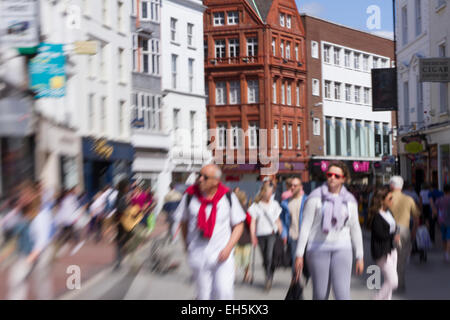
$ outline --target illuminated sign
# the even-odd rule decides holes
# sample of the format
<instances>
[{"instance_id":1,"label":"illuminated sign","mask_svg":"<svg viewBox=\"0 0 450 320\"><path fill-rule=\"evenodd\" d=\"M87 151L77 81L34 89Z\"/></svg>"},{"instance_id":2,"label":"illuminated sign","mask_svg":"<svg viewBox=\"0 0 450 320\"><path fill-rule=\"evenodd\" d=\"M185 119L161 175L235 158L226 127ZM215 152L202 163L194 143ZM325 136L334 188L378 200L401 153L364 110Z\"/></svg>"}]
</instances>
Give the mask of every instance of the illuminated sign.
<instances>
[{"instance_id":1,"label":"illuminated sign","mask_svg":"<svg viewBox=\"0 0 450 320\"><path fill-rule=\"evenodd\" d=\"M361 162L355 161L354 160L353 165L354 172L369 172L370 168L370 162L365 161Z\"/></svg>"}]
</instances>

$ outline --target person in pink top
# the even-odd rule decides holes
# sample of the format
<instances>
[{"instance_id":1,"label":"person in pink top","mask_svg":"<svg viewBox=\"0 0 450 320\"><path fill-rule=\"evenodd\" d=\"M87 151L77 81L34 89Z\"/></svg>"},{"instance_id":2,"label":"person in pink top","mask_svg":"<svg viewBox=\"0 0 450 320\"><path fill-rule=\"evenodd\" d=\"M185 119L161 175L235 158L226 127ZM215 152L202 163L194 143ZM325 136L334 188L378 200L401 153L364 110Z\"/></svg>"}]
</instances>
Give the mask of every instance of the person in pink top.
<instances>
[{"instance_id":1,"label":"person in pink top","mask_svg":"<svg viewBox=\"0 0 450 320\"><path fill-rule=\"evenodd\" d=\"M142 189L140 186L136 186L136 188L133 195L131 199L131 204L134 205L140 205L138 206L142 209L144 209L145 206L147 201L147 195Z\"/></svg>"}]
</instances>

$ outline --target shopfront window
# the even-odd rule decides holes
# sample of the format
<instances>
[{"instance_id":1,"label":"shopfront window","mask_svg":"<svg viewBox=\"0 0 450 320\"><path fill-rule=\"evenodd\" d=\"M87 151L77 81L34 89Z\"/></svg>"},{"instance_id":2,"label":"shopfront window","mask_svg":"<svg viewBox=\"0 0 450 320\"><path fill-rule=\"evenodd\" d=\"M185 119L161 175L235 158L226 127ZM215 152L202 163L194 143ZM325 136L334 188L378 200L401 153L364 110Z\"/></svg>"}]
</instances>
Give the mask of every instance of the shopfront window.
<instances>
[{"instance_id":1,"label":"shopfront window","mask_svg":"<svg viewBox=\"0 0 450 320\"><path fill-rule=\"evenodd\" d=\"M328 117L327 117L325 123L326 121L326 151L327 155L334 155L333 149L334 145L334 140L335 134L334 129L332 123L332 119Z\"/></svg>"},{"instance_id":2,"label":"shopfront window","mask_svg":"<svg viewBox=\"0 0 450 320\"><path fill-rule=\"evenodd\" d=\"M343 126L342 119L335 119L336 123L335 127L336 131L336 155L343 155L342 144L343 134Z\"/></svg>"},{"instance_id":3,"label":"shopfront window","mask_svg":"<svg viewBox=\"0 0 450 320\"><path fill-rule=\"evenodd\" d=\"M353 128L352 120L347 120L346 123L346 138L347 156L352 156L352 140L354 144L354 142L352 138L352 134Z\"/></svg>"},{"instance_id":4,"label":"shopfront window","mask_svg":"<svg viewBox=\"0 0 450 320\"><path fill-rule=\"evenodd\" d=\"M362 125L361 121L357 121L356 124L355 144L356 148L356 152L355 156L362 156L361 148L362 130Z\"/></svg>"},{"instance_id":5,"label":"shopfront window","mask_svg":"<svg viewBox=\"0 0 450 320\"><path fill-rule=\"evenodd\" d=\"M76 159L75 157L71 157L61 156L61 184L64 189L64 190L68 190L78 185L78 168L77 164Z\"/></svg>"},{"instance_id":6,"label":"shopfront window","mask_svg":"<svg viewBox=\"0 0 450 320\"><path fill-rule=\"evenodd\" d=\"M377 123L375 126L375 156L381 156L382 152L381 139L381 129L379 124Z\"/></svg>"},{"instance_id":7,"label":"shopfront window","mask_svg":"<svg viewBox=\"0 0 450 320\"><path fill-rule=\"evenodd\" d=\"M390 155L391 154L390 141L391 138L389 125L387 124L383 124L383 154L388 155Z\"/></svg>"}]
</instances>

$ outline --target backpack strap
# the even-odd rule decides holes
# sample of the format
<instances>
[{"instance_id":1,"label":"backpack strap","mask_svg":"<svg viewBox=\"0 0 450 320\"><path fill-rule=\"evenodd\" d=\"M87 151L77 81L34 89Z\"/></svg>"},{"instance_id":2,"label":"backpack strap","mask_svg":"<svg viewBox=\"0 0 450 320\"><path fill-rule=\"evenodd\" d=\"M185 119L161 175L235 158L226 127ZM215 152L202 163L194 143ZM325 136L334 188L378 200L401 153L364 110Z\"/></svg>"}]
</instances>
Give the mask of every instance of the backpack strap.
<instances>
[{"instance_id":1,"label":"backpack strap","mask_svg":"<svg viewBox=\"0 0 450 320\"><path fill-rule=\"evenodd\" d=\"M226 194L226 196L228 200L230 207L231 209L232 205L232 198L231 200L232 191L228 191Z\"/></svg>"},{"instance_id":2,"label":"backpack strap","mask_svg":"<svg viewBox=\"0 0 450 320\"><path fill-rule=\"evenodd\" d=\"M193 195L187 193L186 207L189 207L190 201L191 203L192 197Z\"/></svg>"}]
</instances>

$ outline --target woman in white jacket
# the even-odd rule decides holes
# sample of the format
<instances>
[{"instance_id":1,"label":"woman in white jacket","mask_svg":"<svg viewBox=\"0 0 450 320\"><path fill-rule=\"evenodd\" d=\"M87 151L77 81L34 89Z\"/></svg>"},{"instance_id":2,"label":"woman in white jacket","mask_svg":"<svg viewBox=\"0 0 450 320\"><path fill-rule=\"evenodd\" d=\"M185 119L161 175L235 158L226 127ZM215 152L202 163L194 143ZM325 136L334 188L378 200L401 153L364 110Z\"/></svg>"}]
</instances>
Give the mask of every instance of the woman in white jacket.
<instances>
[{"instance_id":1,"label":"woman in white jacket","mask_svg":"<svg viewBox=\"0 0 450 320\"><path fill-rule=\"evenodd\" d=\"M350 300L351 273L353 260L352 247L355 251L356 259L356 271L358 275L362 274L364 268L363 257L363 243L361 229L359 223L357 202L353 195L345 188L344 183L351 177L346 164L338 160L330 164L326 173L327 182L312 192L305 205L296 254L296 265L297 275L300 275L303 267L305 251L309 270L311 274L313 285L313 300L328 300L331 285L333 287L334 297L338 300Z\"/></svg>"}]
</instances>

